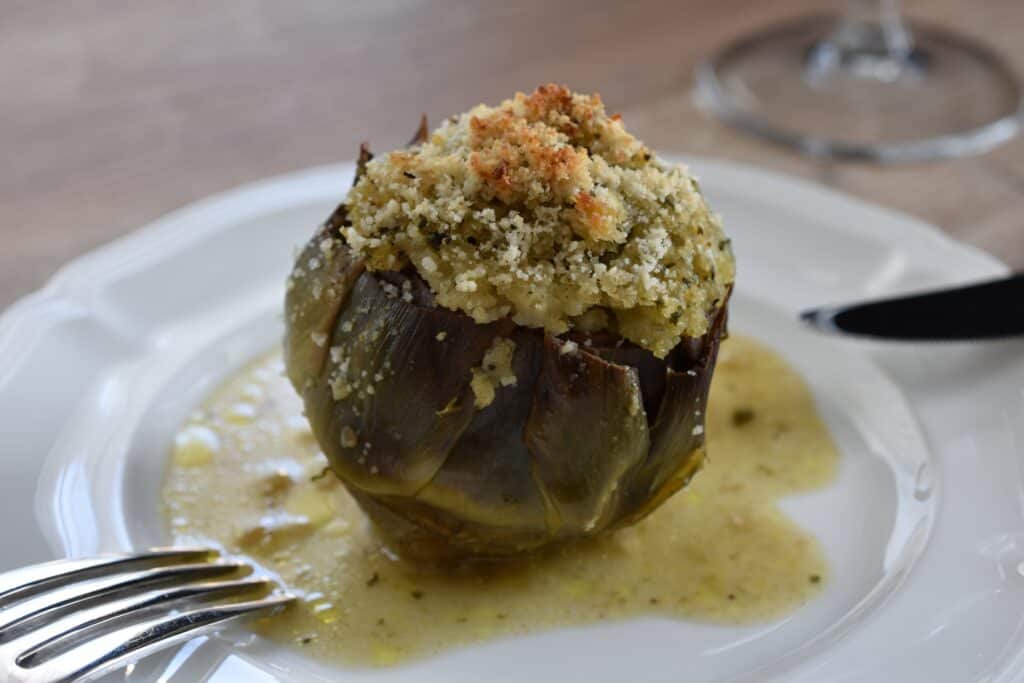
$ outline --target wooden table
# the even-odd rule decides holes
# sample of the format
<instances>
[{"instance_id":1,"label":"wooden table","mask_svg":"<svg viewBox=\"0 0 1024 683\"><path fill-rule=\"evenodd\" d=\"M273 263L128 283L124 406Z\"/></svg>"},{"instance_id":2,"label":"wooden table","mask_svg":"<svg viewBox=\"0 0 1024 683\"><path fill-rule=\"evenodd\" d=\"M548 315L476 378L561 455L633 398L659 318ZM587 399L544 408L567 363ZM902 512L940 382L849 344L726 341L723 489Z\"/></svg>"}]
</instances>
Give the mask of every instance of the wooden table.
<instances>
[{"instance_id":1,"label":"wooden table","mask_svg":"<svg viewBox=\"0 0 1024 683\"><path fill-rule=\"evenodd\" d=\"M810 177L865 198L915 214L1021 268L1024 259L1024 137L982 157L896 168L816 163L752 139L709 119L692 103L692 69L699 59L731 37L784 17L822 8L825 3L807 0L695 1L537 0L477 2L473 0L379 0L375 2L221 0L217 2L96 0L71 3L7 0L0 21L0 273L0 308L42 284L62 263L192 200L267 175L354 157L359 140L370 140L381 150L407 140L421 110L435 120L481 101L493 102L546 81L564 82L579 90L597 90L639 136L658 150L719 156ZM985 39L1024 71L1023 4L1018 0L922 0L906 2L907 12Z\"/></svg>"}]
</instances>

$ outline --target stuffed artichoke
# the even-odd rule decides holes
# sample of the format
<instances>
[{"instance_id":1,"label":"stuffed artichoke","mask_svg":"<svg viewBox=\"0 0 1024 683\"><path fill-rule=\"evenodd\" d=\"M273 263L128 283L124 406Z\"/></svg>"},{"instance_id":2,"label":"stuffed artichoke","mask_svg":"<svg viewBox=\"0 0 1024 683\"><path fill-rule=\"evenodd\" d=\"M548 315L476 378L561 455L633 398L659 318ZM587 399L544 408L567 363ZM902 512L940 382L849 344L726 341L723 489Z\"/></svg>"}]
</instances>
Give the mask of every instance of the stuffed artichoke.
<instances>
[{"instance_id":1,"label":"stuffed artichoke","mask_svg":"<svg viewBox=\"0 0 1024 683\"><path fill-rule=\"evenodd\" d=\"M494 107L478 106L428 134L425 120L410 147L374 160L364 144L353 189L297 258L286 293L286 364L290 380L303 398L308 419L332 469L399 552L414 557L505 556L608 531L641 519L691 479L704 462L704 410L733 280L733 257L718 221L685 169L662 162L625 130L618 116L607 116L599 98L548 85Z\"/></svg>"}]
</instances>

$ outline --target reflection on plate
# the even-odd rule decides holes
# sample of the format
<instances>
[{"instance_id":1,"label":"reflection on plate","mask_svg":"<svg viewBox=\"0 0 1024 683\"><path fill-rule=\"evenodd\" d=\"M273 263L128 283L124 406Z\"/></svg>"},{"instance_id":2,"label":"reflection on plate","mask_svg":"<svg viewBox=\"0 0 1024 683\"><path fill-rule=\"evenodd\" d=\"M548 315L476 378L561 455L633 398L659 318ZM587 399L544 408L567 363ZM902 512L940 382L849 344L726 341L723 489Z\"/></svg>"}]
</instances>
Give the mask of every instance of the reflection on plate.
<instances>
[{"instance_id":1,"label":"reflection on plate","mask_svg":"<svg viewBox=\"0 0 1024 683\"><path fill-rule=\"evenodd\" d=\"M487 643L371 675L379 680L616 680L643 672L645 680L722 680L827 680L843 675L843 680L1010 680L1018 672L1024 581L1016 569L1024 557L1024 530L1018 500L1024 358L1011 341L983 346L881 347L822 338L796 326L793 313L803 306L998 274L1002 266L903 217L779 176L704 160L693 163L712 202L728 218L742 274L732 312L733 328L779 348L810 383L817 404L842 453L841 470L833 487L783 500L785 512L821 541L833 578L820 597L782 622L735 628L651 618L561 630ZM42 292L13 307L0 324L0 445L10 454L0 466L0 512L22 516L29 502L25 492L39 476L36 510L45 537L56 552L74 554L141 547L166 541L156 503L168 442L204 394L280 338L280 291L291 251L326 214L353 171L348 164L271 180L196 204L75 263ZM337 680L332 668L239 632L145 663L132 676L143 681L171 662L185 681L213 671L211 681ZM4 546L24 549L3 562L17 565L42 558L32 531L9 528L0 533ZM365 673L353 669L345 680L359 680ZM40 474L40 453L50 452Z\"/></svg>"}]
</instances>

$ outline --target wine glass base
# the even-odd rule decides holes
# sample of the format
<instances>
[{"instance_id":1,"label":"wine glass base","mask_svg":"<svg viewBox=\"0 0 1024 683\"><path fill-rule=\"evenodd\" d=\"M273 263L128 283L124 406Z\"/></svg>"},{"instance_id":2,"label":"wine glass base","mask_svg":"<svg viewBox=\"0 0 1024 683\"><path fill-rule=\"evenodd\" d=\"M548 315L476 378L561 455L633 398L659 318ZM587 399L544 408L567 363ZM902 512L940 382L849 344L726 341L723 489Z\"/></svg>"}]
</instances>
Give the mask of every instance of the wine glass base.
<instances>
[{"instance_id":1,"label":"wine glass base","mask_svg":"<svg viewBox=\"0 0 1024 683\"><path fill-rule=\"evenodd\" d=\"M888 163L909 162L982 153L1015 136L1020 125L1022 108L1020 84L1010 66L982 46L943 30L914 23L908 27L913 47L898 59L882 50L863 49L857 52L838 50L833 39L838 17L812 15L737 41L698 67L697 78L699 100L716 115L745 130L813 156Z\"/></svg>"}]
</instances>

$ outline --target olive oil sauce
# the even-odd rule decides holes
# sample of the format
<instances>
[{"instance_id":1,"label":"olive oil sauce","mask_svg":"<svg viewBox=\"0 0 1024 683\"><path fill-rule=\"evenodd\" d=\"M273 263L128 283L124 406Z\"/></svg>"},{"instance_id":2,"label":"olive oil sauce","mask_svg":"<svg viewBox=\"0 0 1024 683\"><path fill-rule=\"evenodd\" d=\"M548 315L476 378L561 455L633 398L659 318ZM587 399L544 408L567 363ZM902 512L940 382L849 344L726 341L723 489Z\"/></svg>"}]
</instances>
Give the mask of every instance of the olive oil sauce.
<instances>
[{"instance_id":1,"label":"olive oil sauce","mask_svg":"<svg viewBox=\"0 0 1024 683\"><path fill-rule=\"evenodd\" d=\"M839 456L801 378L774 352L751 339L736 336L723 344L713 383L706 428L709 462L688 486L642 522L600 540L561 547L511 564L446 572L428 571L398 562L381 544L356 504L329 470L301 412L301 402L283 375L280 353L265 356L228 381L200 407L176 437L163 491L163 505L175 543L213 543L251 557L276 574L302 599L280 615L257 622L253 628L271 639L294 644L317 657L346 664L385 666L486 639L558 627L653 614L723 624L741 624L776 618L796 609L820 592L828 567L818 543L777 509L780 497L825 486L835 477Z\"/></svg>"}]
</instances>

